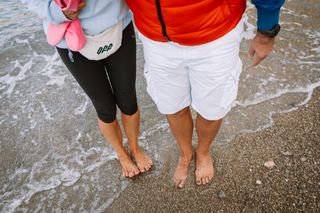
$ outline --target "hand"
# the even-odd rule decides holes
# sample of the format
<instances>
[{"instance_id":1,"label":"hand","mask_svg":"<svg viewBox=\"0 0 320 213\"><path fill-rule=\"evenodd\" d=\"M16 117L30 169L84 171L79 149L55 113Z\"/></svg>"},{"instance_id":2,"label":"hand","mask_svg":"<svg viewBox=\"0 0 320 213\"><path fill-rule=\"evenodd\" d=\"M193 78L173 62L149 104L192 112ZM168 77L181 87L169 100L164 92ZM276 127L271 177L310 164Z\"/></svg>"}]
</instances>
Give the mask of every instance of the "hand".
<instances>
[{"instance_id":1,"label":"hand","mask_svg":"<svg viewBox=\"0 0 320 213\"><path fill-rule=\"evenodd\" d=\"M257 32L256 36L253 39L250 44L249 52L248 52L250 57L251 55L252 59L252 65L255 66L257 65L270 54L273 48L275 38L271 38L262 34L258 32Z\"/></svg>"},{"instance_id":2,"label":"hand","mask_svg":"<svg viewBox=\"0 0 320 213\"><path fill-rule=\"evenodd\" d=\"M78 9L76 10L78 11L73 11L67 10L63 11L64 15L70 20L74 20L78 18L80 12L86 5L84 1L82 1L79 5Z\"/></svg>"}]
</instances>

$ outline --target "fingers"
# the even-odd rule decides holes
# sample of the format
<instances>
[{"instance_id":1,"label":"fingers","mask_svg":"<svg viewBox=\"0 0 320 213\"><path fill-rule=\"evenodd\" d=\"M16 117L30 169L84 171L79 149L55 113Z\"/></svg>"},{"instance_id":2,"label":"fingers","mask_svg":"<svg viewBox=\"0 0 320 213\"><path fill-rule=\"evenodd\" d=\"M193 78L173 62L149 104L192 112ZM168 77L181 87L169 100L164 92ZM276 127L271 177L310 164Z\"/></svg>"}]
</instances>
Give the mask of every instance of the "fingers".
<instances>
[{"instance_id":1,"label":"fingers","mask_svg":"<svg viewBox=\"0 0 320 213\"><path fill-rule=\"evenodd\" d=\"M274 42L274 38L271 38L261 35L258 33L251 42L250 45L248 52L249 56L252 57L252 65L255 66L257 65L268 56L271 52L273 48Z\"/></svg>"},{"instance_id":2,"label":"fingers","mask_svg":"<svg viewBox=\"0 0 320 213\"><path fill-rule=\"evenodd\" d=\"M269 55L265 52L263 51L260 51L253 48L255 47L250 47L250 48L248 52L249 57L253 58L252 59L252 66L256 66L257 65Z\"/></svg>"},{"instance_id":3,"label":"fingers","mask_svg":"<svg viewBox=\"0 0 320 213\"><path fill-rule=\"evenodd\" d=\"M68 12L70 13L64 12L65 16L70 20L74 20L78 17L79 13L80 12Z\"/></svg>"},{"instance_id":4,"label":"fingers","mask_svg":"<svg viewBox=\"0 0 320 213\"><path fill-rule=\"evenodd\" d=\"M78 7L77 11L69 11L67 10L63 11L64 14L68 19L73 20L77 19L79 15L81 10L85 7L86 7L86 3L84 1L80 3Z\"/></svg>"},{"instance_id":5,"label":"fingers","mask_svg":"<svg viewBox=\"0 0 320 213\"><path fill-rule=\"evenodd\" d=\"M86 3L84 1L80 3L78 7L78 11L82 9L86 6Z\"/></svg>"},{"instance_id":6,"label":"fingers","mask_svg":"<svg viewBox=\"0 0 320 213\"><path fill-rule=\"evenodd\" d=\"M259 64L262 60L266 58L266 56L264 56L262 57L257 54L255 54L253 58L253 62L252 65L255 66Z\"/></svg>"}]
</instances>

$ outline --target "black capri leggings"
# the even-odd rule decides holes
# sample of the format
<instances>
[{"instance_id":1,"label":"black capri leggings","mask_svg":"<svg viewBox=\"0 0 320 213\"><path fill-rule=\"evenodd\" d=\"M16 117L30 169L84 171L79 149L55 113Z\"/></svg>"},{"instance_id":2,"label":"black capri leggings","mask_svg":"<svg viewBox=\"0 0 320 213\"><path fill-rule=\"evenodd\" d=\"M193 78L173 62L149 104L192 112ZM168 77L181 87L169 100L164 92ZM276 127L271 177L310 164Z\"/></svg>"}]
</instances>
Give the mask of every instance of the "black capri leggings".
<instances>
[{"instance_id":1,"label":"black capri leggings","mask_svg":"<svg viewBox=\"0 0 320 213\"><path fill-rule=\"evenodd\" d=\"M110 123L116 119L116 111L117 105L123 114L130 115L136 113L138 109L137 103L135 83L136 77L136 43L134 29L131 22L123 31L122 45L115 53L105 59L97 61L89 60L77 52L73 53L74 62L71 62L69 58L67 49L57 48L57 50L62 60L82 88L92 101L98 116L103 122Z\"/></svg>"}]
</instances>

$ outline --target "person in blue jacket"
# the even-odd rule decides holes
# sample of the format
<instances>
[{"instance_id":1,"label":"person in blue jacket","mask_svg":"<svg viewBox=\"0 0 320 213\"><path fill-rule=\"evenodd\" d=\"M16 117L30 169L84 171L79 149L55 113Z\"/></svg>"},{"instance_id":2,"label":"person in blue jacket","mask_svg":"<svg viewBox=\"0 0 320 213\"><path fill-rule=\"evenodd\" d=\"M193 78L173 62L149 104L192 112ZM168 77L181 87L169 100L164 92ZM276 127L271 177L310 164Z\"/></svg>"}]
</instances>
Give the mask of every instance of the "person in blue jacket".
<instances>
[{"instance_id":1,"label":"person in blue jacket","mask_svg":"<svg viewBox=\"0 0 320 213\"><path fill-rule=\"evenodd\" d=\"M116 152L122 168L122 176L131 177L147 171L152 167L152 161L141 149L138 144L140 117L137 101L135 84L136 76L136 42L131 13L123 0L89 0L79 5L78 11L64 11L52 0L21 0L32 11L37 13L43 21L43 26L46 34L50 23L58 24L79 18L83 31L86 36L95 36L104 32L121 21L123 26L122 33L122 42L120 47L116 52L104 59L98 60L89 60L78 52L72 52L72 61L65 38L55 46L63 62L87 95L89 96L97 113L99 126L102 134L105 138L112 146ZM128 141L131 157L124 147L122 133L116 115L117 107L121 112L121 118ZM132 156L135 162L132 161Z\"/></svg>"}]
</instances>

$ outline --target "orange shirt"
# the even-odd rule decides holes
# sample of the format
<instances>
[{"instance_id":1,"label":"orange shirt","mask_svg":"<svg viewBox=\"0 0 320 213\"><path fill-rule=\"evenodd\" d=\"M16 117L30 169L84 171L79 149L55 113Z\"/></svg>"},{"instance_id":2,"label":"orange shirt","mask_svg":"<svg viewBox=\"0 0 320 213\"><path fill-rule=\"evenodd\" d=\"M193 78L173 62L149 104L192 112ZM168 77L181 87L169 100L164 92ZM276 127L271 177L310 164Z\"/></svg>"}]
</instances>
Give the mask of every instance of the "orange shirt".
<instances>
[{"instance_id":1,"label":"orange shirt","mask_svg":"<svg viewBox=\"0 0 320 213\"><path fill-rule=\"evenodd\" d=\"M134 15L134 20L137 27L142 34L150 39L161 42L172 41L184 45L198 45L210 42L224 35L233 29L237 24L241 18L246 8L246 0L127 0L127 2Z\"/></svg>"}]
</instances>

